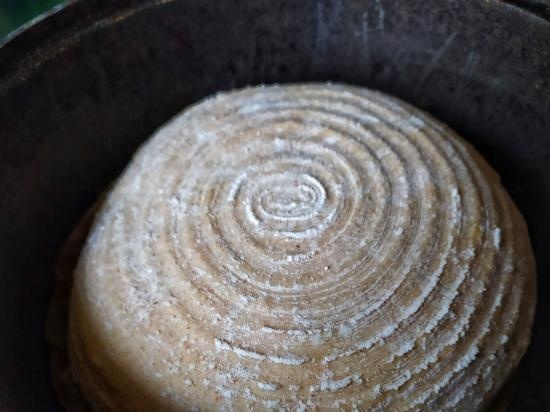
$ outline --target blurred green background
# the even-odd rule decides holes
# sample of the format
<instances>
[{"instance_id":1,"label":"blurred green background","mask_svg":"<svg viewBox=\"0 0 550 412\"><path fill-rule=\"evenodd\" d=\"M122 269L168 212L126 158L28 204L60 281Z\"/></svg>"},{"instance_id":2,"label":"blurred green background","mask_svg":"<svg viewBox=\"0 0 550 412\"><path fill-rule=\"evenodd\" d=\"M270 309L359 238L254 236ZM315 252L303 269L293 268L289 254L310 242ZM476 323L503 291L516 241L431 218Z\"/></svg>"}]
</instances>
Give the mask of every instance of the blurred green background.
<instances>
[{"instance_id":1,"label":"blurred green background","mask_svg":"<svg viewBox=\"0 0 550 412\"><path fill-rule=\"evenodd\" d=\"M0 0L0 41L6 35L21 25L27 22L42 13L63 2L62 0Z\"/></svg>"}]
</instances>

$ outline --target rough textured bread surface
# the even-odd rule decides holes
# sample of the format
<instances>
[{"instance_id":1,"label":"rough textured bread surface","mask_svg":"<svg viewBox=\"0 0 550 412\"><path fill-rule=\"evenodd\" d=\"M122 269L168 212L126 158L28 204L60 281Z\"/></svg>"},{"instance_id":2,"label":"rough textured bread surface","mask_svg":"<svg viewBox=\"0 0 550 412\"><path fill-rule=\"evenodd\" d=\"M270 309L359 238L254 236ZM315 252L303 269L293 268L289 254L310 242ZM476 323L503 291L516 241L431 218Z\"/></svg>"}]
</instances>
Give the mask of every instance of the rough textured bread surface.
<instances>
[{"instance_id":1,"label":"rough textured bread surface","mask_svg":"<svg viewBox=\"0 0 550 412\"><path fill-rule=\"evenodd\" d=\"M103 203L77 265L71 299L69 333L69 352L72 370L86 398L99 411L266 410L481 411L513 371L528 345L535 300L535 268L525 223L501 185L496 174L472 147L436 120L401 101L365 89L339 85L296 85L252 88L215 96L185 111L159 130L138 152Z\"/></svg>"}]
</instances>

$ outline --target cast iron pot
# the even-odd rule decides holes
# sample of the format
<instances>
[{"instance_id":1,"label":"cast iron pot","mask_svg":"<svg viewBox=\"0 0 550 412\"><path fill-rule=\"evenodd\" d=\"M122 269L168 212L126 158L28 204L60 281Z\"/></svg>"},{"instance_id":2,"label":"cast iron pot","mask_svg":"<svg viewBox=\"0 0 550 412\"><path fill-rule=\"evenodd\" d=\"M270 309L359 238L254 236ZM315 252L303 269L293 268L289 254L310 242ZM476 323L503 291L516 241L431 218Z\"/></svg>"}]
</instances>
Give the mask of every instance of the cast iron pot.
<instances>
[{"instance_id":1,"label":"cast iron pot","mask_svg":"<svg viewBox=\"0 0 550 412\"><path fill-rule=\"evenodd\" d=\"M546 250L550 243L550 7L547 1L369 0L240 0L82 0L69 4L14 35L0 49L0 411L61 411L50 383L45 327L48 304L53 285L53 263L61 244L80 217L110 181L121 171L138 145L165 121L190 103L216 91L260 83L333 80L375 88L397 96L434 114L472 142L500 173L504 183L527 220L538 263L538 305L532 344L520 367L512 411L550 411L550 253Z\"/></svg>"}]
</instances>

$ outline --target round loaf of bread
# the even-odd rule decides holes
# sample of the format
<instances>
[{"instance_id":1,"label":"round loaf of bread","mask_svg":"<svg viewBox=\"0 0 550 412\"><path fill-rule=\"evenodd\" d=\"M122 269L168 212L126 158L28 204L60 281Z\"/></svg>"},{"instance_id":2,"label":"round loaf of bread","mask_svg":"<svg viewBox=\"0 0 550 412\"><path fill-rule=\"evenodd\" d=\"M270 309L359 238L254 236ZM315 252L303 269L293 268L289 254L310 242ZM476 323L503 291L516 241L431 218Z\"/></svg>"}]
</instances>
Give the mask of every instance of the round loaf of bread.
<instances>
[{"instance_id":1,"label":"round loaf of bread","mask_svg":"<svg viewBox=\"0 0 550 412\"><path fill-rule=\"evenodd\" d=\"M513 371L528 346L535 303L535 265L524 221L499 181L499 177L472 147L445 126L419 110L382 93L343 85L306 84L250 88L217 95L189 108L165 125L139 150L103 203L77 265L70 305L69 351L72 371L86 398L95 411L158 411L255 410L482 411Z\"/></svg>"}]
</instances>

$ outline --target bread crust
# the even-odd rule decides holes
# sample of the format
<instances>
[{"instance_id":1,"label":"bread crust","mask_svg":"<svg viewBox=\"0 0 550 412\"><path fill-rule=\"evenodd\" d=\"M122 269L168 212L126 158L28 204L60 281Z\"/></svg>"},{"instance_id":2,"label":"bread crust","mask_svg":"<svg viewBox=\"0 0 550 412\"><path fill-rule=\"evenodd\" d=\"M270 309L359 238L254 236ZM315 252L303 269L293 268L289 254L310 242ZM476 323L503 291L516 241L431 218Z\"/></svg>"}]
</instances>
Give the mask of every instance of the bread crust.
<instances>
[{"instance_id":1,"label":"bread crust","mask_svg":"<svg viewBox=\"0 0 550 412\"><path fill-rule=\"evenodd\" d=\"M82 392L95 411L267 410L481 411L514 370L528 346L535 302L535 265L524 220L502 186L498 176L476 150L447 127L416 108L381 93L345 85L305 84L251 88L217 95L184 111L156 132L136 154L101 206L77 264L70 304L68 343L71 367Z\"/></svg>"}]
</instances>

